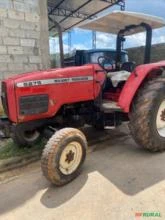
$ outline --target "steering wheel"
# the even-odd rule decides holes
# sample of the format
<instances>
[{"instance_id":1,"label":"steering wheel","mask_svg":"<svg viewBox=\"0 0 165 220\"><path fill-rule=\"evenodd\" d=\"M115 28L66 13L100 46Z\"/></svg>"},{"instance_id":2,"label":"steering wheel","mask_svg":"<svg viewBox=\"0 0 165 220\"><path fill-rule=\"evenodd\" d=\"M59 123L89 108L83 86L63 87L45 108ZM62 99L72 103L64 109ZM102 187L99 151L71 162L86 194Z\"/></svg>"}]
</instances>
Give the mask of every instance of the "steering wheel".
<instances>
[{"instance_id":1,"label":"steering wheel","mask_svg":"<svg viewBox=\"0 0 165 220\"><path fill-rule=\"evenodd\" d=\"M113 67L112 59L110 57L104 56L99 56L97 60L98 64L106 71L108 72L110 70L114 70L114 65ZM106 64L108 64L108 68L105 67ZM110 68L109 66L110 64Z\"/></svg>"}]
</instances>

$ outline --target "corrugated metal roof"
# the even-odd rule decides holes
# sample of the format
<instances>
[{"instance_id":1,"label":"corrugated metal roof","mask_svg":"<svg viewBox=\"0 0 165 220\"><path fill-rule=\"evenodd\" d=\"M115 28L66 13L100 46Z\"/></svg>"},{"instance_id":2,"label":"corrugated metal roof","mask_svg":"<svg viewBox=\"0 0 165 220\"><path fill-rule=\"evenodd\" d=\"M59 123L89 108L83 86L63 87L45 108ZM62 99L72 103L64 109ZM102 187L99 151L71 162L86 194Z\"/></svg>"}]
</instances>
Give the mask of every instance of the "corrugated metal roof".
<instances>
[{"instance_id":1,"label":"corrugated metal roof","mask_svg":"<svg viewBox=\"0 0 165 220\"><path fill-rule=\"evenodd\" d=\"M96 14L114 5L118 5L122 7L122 9L124 9L125 1L123 0L48 0L48 5L49 23L49 29L54 32L55 30L55 26L53 22L53 20L54 20L59 23L63 31L64 31L76 26L86 19L88 20L92 18L96 17Z\"/></svg>"}]
</instances>

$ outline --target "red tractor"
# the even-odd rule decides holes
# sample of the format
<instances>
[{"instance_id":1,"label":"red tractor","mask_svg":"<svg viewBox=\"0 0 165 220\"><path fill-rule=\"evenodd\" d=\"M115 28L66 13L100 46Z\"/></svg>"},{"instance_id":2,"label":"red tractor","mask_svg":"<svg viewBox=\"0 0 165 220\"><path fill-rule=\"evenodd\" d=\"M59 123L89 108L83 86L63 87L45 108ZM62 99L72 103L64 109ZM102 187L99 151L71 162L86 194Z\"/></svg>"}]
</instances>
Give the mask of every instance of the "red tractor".
<instances>
[{"instance_id":1,"label":"red tractor","mask_svg":"<svg viewBox=\"0 0 165 220\"><path fill-rule=\"evenodd\" d=\"M7 118L0 119L0 128L4 136L10 136L19 146L27 146L34 145L44 134L50 138L43 152L41 162L41 166L44 174L48 180L57 185L62 185L67 183L74 179L79 173L86 156L87 142L83 133L77 129L86 124L88 124L98 129L102 129L106 126L118 126L124 121L129 121L130 129L133 137L138 144L142 147L153 152L161 151L165 150L165 61L150 64L152 29L165 26L165 20L147 15L128 12L114 12L98 19L92 21L83 25L83 28L112 33L117 33L116 61L112 63L112 60L104 56L98 57L98 62L95 64L90 64L78 67L74 67L60 68L23 74L12 77L2 82L2 102ZM146 30L146 45L143 65L136 66L134 62L121 63L121 53L125 36Z\"/></svg>"}]
</instances>

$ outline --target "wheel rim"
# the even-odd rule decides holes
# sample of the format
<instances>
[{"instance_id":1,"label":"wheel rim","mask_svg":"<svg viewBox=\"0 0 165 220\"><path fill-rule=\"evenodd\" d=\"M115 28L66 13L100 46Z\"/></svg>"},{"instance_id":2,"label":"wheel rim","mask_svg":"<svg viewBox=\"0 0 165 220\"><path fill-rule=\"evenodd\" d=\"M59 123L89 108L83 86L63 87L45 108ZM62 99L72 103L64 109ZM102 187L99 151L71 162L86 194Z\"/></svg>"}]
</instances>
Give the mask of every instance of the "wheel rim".
<instances>
[{"instance_id":1,"label":"wheel rim","mask_svg":"<svg viewBox=\"0 0 165 220\"><path fill-rule=\"evenodd\" d=\"M34 131L25 131L24 134L24 139L27 141L31 141L29 142L34 141L39 138L40 134L37 130L32 130Z\"/></svg>"},{"instance_id":2,"label":"wheel rim","mask_svg":"<svg viewBox=\"0 0 165 220\"><path fill-rule=\"evenodd\" d=\"M165 137L165 99L161 104L158 111L157 116L156 122L157 130L159 134L161 137Z\"/></svg>"},{"instance_id":3,"label":"wheel rim","mask_svg":"<svg viewBox=\"0 0 165 220\"><path fill-rule=\"evenodd\" d=\"M82 148L80 144L81 143L75 142L71 142L66 146L61 155L60 160L59 168L61 172L65 175L68 175L74 172L78 167L81 161L82 157Z\"/></svg>"}]
</instances>

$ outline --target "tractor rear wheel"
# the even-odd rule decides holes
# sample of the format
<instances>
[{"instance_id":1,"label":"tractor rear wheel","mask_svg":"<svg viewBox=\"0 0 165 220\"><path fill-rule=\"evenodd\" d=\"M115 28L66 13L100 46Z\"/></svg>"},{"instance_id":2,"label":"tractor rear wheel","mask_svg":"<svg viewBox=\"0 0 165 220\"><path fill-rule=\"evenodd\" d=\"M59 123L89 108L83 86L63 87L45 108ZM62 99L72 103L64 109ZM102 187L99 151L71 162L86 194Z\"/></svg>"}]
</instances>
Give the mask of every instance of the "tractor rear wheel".
<instances>
[{"instance_id":1,"label":"tractor rear wheel","mask_svg":"<svg viewBox=\"0 0 165 220\"><path fill-rule=\"evenodd\" d=\"M46 146L43 152L41 160L41 167L44 175L49 181L58 186L60 186L68 183L74 179L78 176L81 170L82 165L86 157L87 143L86 139L83 133L77 129L71 128L65 128L58 131L51 137Z\"/></svg>"},{"instance_id":2,"label":"tractor rear wheel","mask_svg":"<svg viewBox=\"0 0 165 220\"><path fill-rule=\"evenodd\" d=\"M17 125L13 127L12 132L12 133L11 137L16 145L20 147L28 147L33 146L33 145L38 143L41 139L41 135L40 131L39 131L35 129L36 130L27 131L23 129Z\"/></svg>"},{"instance_id":3,"label":"tractor rear wheel","mask_svg":"<svg viewBox=\"0 0 165 220\"><path fill-rule=\"evenodd\" d=\"M139 90L133 102L130 114L130 123L129 125L132 135L137 143L144 148L150 151L155 152L161 151L165 150L165 86L164 82L161 81L161 78L153 78L155 79L146 82Z\"/></svg>"}]
</instances>

